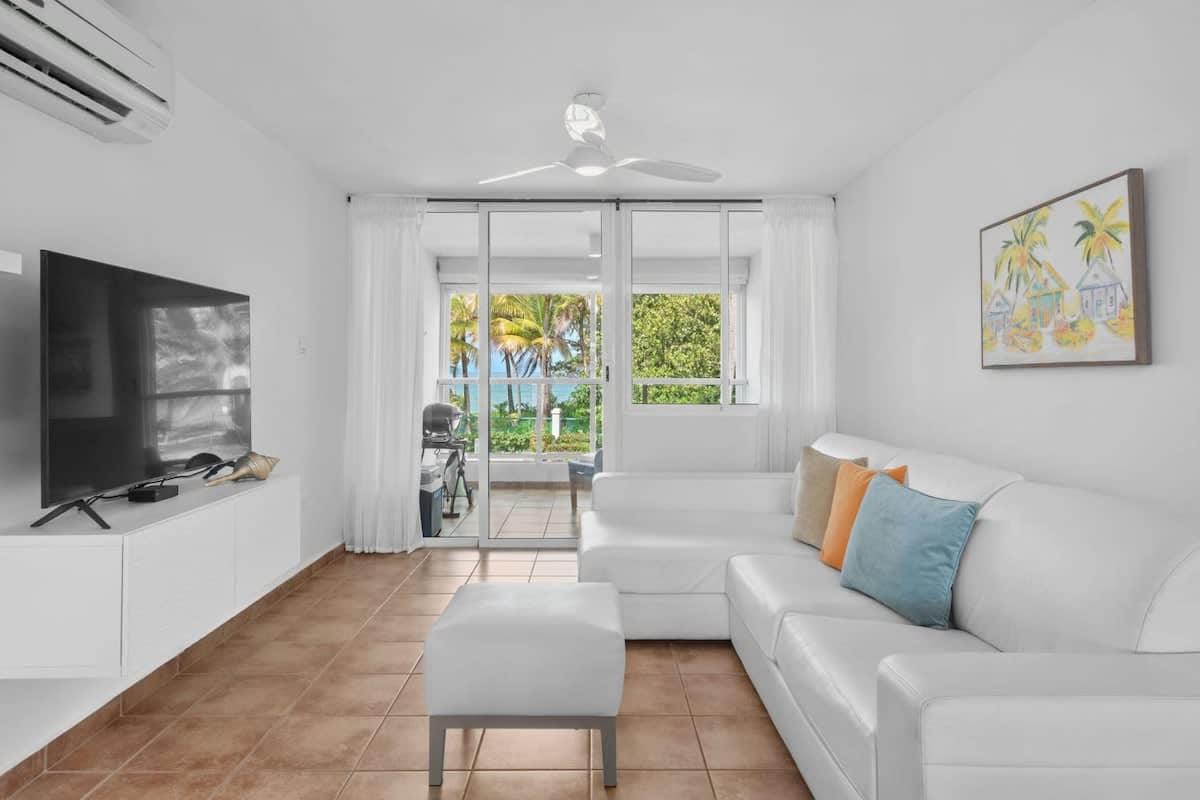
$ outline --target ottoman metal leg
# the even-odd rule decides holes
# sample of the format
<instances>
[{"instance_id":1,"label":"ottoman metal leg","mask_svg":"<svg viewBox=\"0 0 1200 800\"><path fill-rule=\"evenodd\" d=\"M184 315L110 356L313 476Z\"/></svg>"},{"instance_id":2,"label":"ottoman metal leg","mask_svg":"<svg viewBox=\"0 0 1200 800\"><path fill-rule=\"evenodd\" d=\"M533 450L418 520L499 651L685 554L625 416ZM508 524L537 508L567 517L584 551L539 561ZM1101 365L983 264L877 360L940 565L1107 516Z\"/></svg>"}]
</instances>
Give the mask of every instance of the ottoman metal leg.
<instances>
[{"instance_id":1,"label":"ottoman metal leg","mask_svg":"<svg viewBox=\"0 0 1200 800\"><path fill-rule=\"evenodd\" d=\"M445 744L447 725L440 717L429 717L429 765L428 770L430 786L441 786L443 782L443 773Z\"/></svg>"},{"instance_id":2,"label":"ottoman metal leg","mask_svg":"<svg viewBox=\"0 0 1200 800\"><path fill-rule=\"evenodd\" d=\"M599 725L601 741L604 786L609 787L617 786L616 726L616 718L608 718L601 721Z\"/></svg>"},{"instance_id":3,"label":"ottoman metal leg","mask_svg":"<svg viewBox=\"0 0 1200 800\"><path fill-rule=\"evenodd\" d=\"M441 786L443 781L445 739L447 729L484 729L488 728L505 729L596 729L600 730L604 783L607 788L617 786L616 731L616 717L577 716L546 716L466 715L429 716L429 786Z\"/></svg>"}]
</instances>

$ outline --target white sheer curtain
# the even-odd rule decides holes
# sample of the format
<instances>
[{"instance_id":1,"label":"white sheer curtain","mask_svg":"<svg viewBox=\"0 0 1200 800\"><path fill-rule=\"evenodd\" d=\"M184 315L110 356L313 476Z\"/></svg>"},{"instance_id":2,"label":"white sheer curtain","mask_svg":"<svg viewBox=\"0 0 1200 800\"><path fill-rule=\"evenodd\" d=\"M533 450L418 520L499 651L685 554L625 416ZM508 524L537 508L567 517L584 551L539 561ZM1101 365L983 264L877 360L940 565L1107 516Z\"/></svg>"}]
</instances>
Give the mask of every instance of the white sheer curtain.
<instances>
[{"instance_id":1,"label":"white sheer curtain","mask_svg":"<svg viewBox=\"0 0 1200 800\"><path fill-rule=\"evenodd\" d=\"M824 432L835 430L837 269L838 255L833 198L809 197L764 200L763 268L765 275L765 297L762 322L761 403L764 408L765 468L770 471L792 471L803 449Z\"/></svg>"},{"instance_id":2,"label":"white sheer curtain","mask_svg":"<svg viewBox=\"0 0 1200 800\"><path fill-rule=\"evenodd\" d=\"M419 511L421 419L423 396L423 307L420 230L425 209L423 198L353 196L350 206L350 278L348 394L344 468L346 504L343 533L347 549L356 552L410 552L422 542Z\"/></svg>"}]
</instances>

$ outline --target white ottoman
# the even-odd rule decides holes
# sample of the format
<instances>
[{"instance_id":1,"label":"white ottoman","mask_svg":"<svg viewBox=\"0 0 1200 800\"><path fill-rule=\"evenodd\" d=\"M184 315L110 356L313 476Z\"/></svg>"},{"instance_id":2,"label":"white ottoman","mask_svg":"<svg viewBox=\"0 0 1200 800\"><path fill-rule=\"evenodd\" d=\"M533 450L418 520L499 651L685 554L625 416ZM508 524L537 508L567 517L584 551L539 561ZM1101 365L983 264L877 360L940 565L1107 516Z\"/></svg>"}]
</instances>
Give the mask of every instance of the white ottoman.
<instances>
[{"instance_id":1,"label":"white ottoman","mask_svg":"<svg viewBox=\"0 0 1200 800\"><path fill-rule=\"evenodd\" d=\"M611 583L547 584L482 583L462 586L426 638L424 657L425 686L430 725L429 784L441 786L446 728L598 728L601 733L605 786L616 784L615 718L620 705L625 665L624 641L618 595Z\"/></svg>"}]
</instances>

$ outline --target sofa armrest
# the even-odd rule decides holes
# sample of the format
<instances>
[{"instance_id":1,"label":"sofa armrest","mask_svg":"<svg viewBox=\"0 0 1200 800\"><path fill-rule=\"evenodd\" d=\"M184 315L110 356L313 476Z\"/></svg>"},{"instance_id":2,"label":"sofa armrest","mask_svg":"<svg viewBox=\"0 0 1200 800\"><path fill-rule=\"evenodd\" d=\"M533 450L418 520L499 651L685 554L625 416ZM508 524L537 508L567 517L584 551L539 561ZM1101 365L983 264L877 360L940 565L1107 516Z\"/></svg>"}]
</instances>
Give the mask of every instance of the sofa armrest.
<instances>
[{"instance_id":1,"label":"sofa armrest","mask_svg":"<svg viewBox=\"0 0 1200 800\"><path fill-rule=\"evenodd\" d=\"M594 510L654 510L791 512L792 473L652 473L606 472L595 476L592 491L592 506Z\"/></svg>"},{"instance_id":2,"label":"sofa armrest","mask_svg":"<svg viewBox=\"0 0 1200 800\"><path fill-rule=\"evenodd\" d=\"M1024 800L1129 797L1145 800L1200 796L1200 658L1200 654L1162 655L1114 654L1038 654L998 653L893 655L883 660L877 676L877 800L934 800L1020 797Z\"/></svg>"}]
</instances>

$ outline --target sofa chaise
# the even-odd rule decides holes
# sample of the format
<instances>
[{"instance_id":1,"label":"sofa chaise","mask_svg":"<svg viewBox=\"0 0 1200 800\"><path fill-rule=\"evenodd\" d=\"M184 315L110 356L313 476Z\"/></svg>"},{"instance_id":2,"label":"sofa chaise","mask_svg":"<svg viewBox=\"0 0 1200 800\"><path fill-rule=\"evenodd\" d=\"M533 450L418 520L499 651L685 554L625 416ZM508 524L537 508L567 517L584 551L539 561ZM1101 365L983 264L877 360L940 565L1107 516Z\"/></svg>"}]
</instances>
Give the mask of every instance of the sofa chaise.
<instances>
[{"instance_id":1,"label":"sofa chaise","mask_svg":"<svg viewBox=\"0 0 1200 800\"><path fill-rule=\"evenodd\" d=\"M819 561L816 550L792 539L792 474L600 474L593 481L593 510L583 515L579 553L579 580L612 582L619 592L627 638L729 639L817 800L948 800L1200 797L1200 535L1191 527L1132 503L1090 492L1027 481L1015 473L952 457L839 434L826 434L813 447L834 457L866 457L871 468L907 464L909 486L927 494L982 504L954 585L952 630L917 627L878 602L840 585L840 573Z\"/></svg>"}]
</instances>

